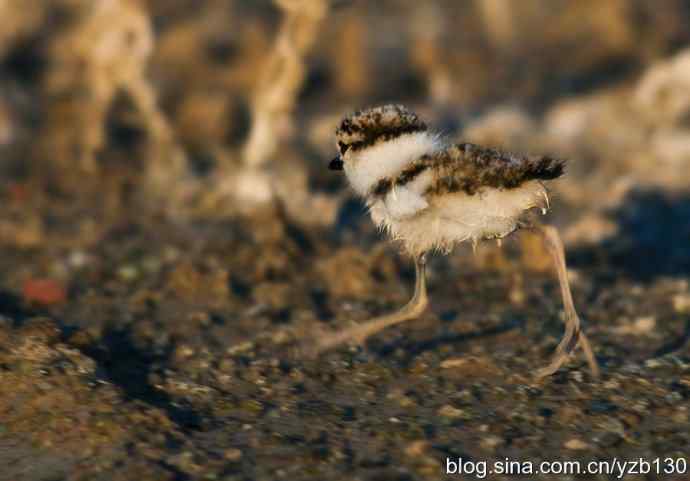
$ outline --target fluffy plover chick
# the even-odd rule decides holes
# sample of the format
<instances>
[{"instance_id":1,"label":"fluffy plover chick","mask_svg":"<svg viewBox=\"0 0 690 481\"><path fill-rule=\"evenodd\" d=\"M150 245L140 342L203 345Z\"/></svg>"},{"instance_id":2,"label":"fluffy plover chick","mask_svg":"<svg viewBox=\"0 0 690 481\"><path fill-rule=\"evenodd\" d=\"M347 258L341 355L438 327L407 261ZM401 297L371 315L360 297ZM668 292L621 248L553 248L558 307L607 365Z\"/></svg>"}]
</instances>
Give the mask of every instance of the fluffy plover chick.
<instances>
[{"instance_id":1,"label":"fluffy plover chick","mask_svg":"<svg viewBox=\"0 0 690 481\"><path fill-rule=\"evenodd\" d=\"M343 170L353 189L365 199L373 221L394 239L399 240L416 265L415 291L411 300L397 312L370 320L348 329L323 335L311 348L312 353L318 353L347 342L361 343L370 336L387 327L418 317L428 306L425 276L425 258L428 251L439 250L447 253L459 242L470 241L474 244L483 239L501 239L522 227L531 227L542 233L547 249L554 261L565 310L565 333L551 362L537 372L540 377L556 372L578 345L582 347L594 376L599 374L598 366L587 338L581 330L579 318L574 306L569 285L562 242L555 227L525 222L527 213L535 208L545 213L550 205L544 183L563 175L564 161L545 156L533 157L510 154L468 143L448 144L436 133L429 131L425 123L403 106L387 105L357 112L343 120L335 132L339 154L328 166L334 170Z\"/></svg>"}]
</instances>

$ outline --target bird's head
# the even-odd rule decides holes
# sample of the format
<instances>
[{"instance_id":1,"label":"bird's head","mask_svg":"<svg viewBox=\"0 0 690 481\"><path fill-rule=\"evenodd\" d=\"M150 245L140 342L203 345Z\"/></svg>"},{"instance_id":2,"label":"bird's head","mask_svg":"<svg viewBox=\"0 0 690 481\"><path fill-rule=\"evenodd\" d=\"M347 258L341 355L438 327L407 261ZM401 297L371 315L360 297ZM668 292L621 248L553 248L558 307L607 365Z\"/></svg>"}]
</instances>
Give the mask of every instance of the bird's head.
<instances>
[{"instance_id":1,"label":"bird's head","mask_svg":"<svg viewBox=\"0 0 690 481\"><path fill-rule=\"evenodd\" d=\"M408 163L433 150L438 144L438 136L428 132L427 126L417 115L401 105L384 105L359 111L343 119L336 131L335 137L338 154L329 164L330 170L344 170L351 184L359 194L366 195L373 185L382 178L397 175Z\"/></svg>"},{"instance_id":2,"label":"bird's head","mask_svg":"<svg viewBox=\"0 0 690 481\"><path fill-rule=\"evenodd\" d=\"M329 163L329 168L333 170L342 170L349 163L358 162L360 154L381 143L394 140L404 135L428 131L425 123L419 119L417 115L401 105L385 105L358 111L343 119L336 131L336 144L339 154Z\"/></svg>"}]
</instances>

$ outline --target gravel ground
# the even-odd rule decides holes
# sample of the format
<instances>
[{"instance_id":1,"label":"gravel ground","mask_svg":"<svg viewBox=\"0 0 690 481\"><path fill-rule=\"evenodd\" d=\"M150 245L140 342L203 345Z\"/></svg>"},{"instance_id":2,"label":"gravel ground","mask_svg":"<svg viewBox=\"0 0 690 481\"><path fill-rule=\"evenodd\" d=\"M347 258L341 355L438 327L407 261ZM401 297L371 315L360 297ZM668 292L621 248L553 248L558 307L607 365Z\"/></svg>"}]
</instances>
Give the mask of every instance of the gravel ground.
<instances>
[{"instance_id":1,"label":"gravel ground","mask_svg":"<svg viewBox=\"0 0 690 481\"><path fill-rule=\"evenodd\" d=\"M619 235L604 243L570 251L574 294L604 372L601 380L593 380L579 356L551 378L536 382L532 373L546 362L562 331L557 284L549 271L532 268L544 261L528 235L498 248L486 243L475 257L468 248L430 261L431 311L419 319L377 335L365 347L340 349L313 361L302 360L293 352L296 342L306 336L394 309L409 296L413 274L410 263L368 229L365 218L356 227L360 245L343 242L330 231L305 230L296 225L271 226L284 232L266 243L253 242L247 222L195 223L193 240L176 226L146 218L116 224L90 251L43 247L3 257L3 273L59 261L74 280L61 298L30 302L4 290L0 339L2 438L0 455L12 469L0 476L7 480L98 479L440 479L447 459L528 461L687 458L689 450L690 357L688 350L690 295L686 277L690 256L678 222L687 218L690 202L647 193L627 198ZM263 225L281 222L266 216Z\"/></svg>"}]
</instances>

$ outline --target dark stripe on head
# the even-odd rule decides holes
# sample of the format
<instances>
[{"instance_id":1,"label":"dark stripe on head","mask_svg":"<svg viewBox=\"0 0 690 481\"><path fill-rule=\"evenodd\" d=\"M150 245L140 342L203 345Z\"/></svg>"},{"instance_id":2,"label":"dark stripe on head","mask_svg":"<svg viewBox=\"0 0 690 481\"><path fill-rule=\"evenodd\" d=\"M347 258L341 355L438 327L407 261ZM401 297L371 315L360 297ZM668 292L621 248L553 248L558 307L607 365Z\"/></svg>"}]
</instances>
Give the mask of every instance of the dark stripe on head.
<instances>
[{"instance_id":1,"label":"dark stripe on head","mask_svg":"<svg viewBox=\"0 0 690 481\"><path fill-rule=\"evenodd\" d=\"M427 131L426 127L414 125L408 125L393 129L381 128L373 128L369 130L360 130L362 140L355 141L350 144L351 151L358 151L376 144L380 142L392 140L403 135Z\"/></svg>"},{"instance_id":2,"label":"dark stripe on head","mask_svg":"<svg viewBox=\"0 0 690 481\"><path fill-rule=\"evenodd\" d=\"M428 126L415 115L403 106L395 105L388 105L357 112L343 120L336 131L336 137L339 143L345 144L354 150L359 150L383 141L391 140L403 135L426 131Z\"/></svg>"}]
</instances>

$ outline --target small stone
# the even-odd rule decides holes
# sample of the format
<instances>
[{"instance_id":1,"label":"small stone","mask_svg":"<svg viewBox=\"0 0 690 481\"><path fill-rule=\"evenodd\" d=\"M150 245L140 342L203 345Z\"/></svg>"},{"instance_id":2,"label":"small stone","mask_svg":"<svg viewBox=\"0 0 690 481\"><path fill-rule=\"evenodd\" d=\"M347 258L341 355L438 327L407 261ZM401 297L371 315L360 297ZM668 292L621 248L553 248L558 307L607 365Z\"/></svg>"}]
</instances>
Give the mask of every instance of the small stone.
<instances>
[{"instance_id":1,"label":"small stone","mask_svg":"<svg viewBox=\"0 0 690 481\"><path fill-rule=\"evenodd\" d=\"M405 449L405 455L415 459L424 455L429 446L428 442L424 440L417 440L410 443Z\"/></svg>"},{"instance_id":2,"label":"small stone","mask_svg":"<svg viewBox=\"0 0 690 481\"><path fill-rule=\"evenodd\" d=\"M439 409L438 414L440 416L451 419L458 419L463 418L466 414L464 410L454 407L450 405L445 405Z\"/></svg>"},{"instance_id":3,"label":"small stone","mask_svg":"<svg viewBox=\"0 0 690 481\"><path fill-rule=\"evenodd\" d=\"M564 443L564 447L567 449L574 450L586 450L591 448L591 446L585 442L577 438L574 438L569 440Z\"/></svg>"},{"instance_id":4,"label":"small stone","mask_svg":"<svg viewBox=\"0 0 690 481\"><path fill-rule=\"evenodd\" d=\"M612 379L608 381L606 381L603 385L604 389L614 390L619 389L621 386L618 380Z\"/></svg>"},{"instance_id":5,"label":"small stone","mask_svg":"<svg viewBox=\"0 0 690 481\"><path fill-rule=\"evenodd\" d=\"M467 360L462 358L450 358L452 359L447 359L441 362L440 367L443 369L455 368L459 367L463 365L467 362Z\"/></svg>"},{"instance_id":6,"label":"small stone","mask_svg":"<svg viewBox=\"0 0 690 481\"><path fill-rule=\"evenodd\" d=\"M481 447L487 450L493 451L497 447L504 444L505 440L498 436L494 435L490 435L483 438L480 442Z\"/></svg>"},{"instance_id":7,"label":"small stone","mask_svg":"<svg viewBox=\"0 0 690 481\"><path fill-rule=\"evenodd\" d=\"M656 326L656 318L652 316L638 318L631 323L616 327L614 330L617 334L630 335L644 335L653 331Z\"/></svg>"},{"instance_id":8,"label":"small stone","mask_svg":"<svg viewBox=\"0 0 690 481\"><path fill-rule=\"evenodd\" d=\"M130 282L136 279L139 275L139 271L136 266L132 265L124 265L117 270L117 274L120 279L126 282Z\"/></svg>"},{"instance_id":9,"label":"small stone","mask_svg":"<svg viewBox=\"0 0 690 481\"><path fill-rule=\"evenodd\" d=\"M74 268L81 268L85 266L89 263L91 259L85 252L80 250L77 250L72 252L69 256L68 261L69 265Z\"/></svg>"},{"instance_id":10,"label":"small stone","mask_svg":"<svg viewBox=\"0 0 690 481\"><path fill-rule=\"evenodd\" d=\"M674 296L672 301L673 303L674 310L679 313L685 313L690 312L690 293L683 293Z\"/></svg>"},{"instance_id":11,"label":"small stone","mask_svg":"<svg viewBox=\"0 0 690 481\"><path fill-rule=\"evenodd\" d=\"M445 376L457 377L465 379L472 378L480 378L485 379L500 374L499 368L494 364L490 358L483 356L469 356L461 358L452 358L444 360L440 363L440 367L449 371L443 374Z\"/></svg>"},{"instance_id":12,"label":"small stone","mask_svg":"<svg viewBox=\"0 0 690 481\"><path fill-rule=\"evenodd\" d=\"M184 344L180 344L175 350L174 354L174 358L181 360L188 359L194 355L194 349L188 345Z\"/></svg>"},{"instance_id":13,"label":"small stone","mask_svg":"<svg viewBox=\"0 0 690 481\"><path fill-rule=\"evenodd\" d=\"M516 306L523 306L526 300L527 295L521 283L520 285L516 285L512 286L509 292L509 298L512 304Z\"/></svg>"},{"instance_id":14,"label":"small stone","mask_svg":"<svg viewBox=\"0 0 690 481\"><path fill-rule=\"evenodd\" d=\"M284 344L290 341L291 339L290 333L286 330L280 330L280 329L271 335L271 340L274 344L279 345Z\"/></svg>"},{"instance_id":15,"label":"small stone","mask_svg":"<svg viewBox=\"0 0 690 481\"><path fill-rule=\"evenodd\" d=\"M226 352L231 355L233 355L248 351L249 351L254 347L254 343L251 341L247 341L227 348Z\"/></svg>"},{"instance_id":16,"label":"small stone","mask_svg":"<svg viewBox=\"0 0 690 481\"><path fill-rule=\"evenodd\" d=\"M239 461L242 457L242 451L236 448L229 448L231 449L227 449L224 453L224 458L229 461L231 462L235 462Z\"/></svg>"},{"instance_id":17,"label":"small stone","mask_svg":"<svg viewBox=\"0 0 690 481\"><path fill-rule=\"evenodd\" d=\"M645 361L645 367L652 369L658 368L663 366L663 364L660 360L656 359L649 359Z\"/></svg>"}]
</instances>

